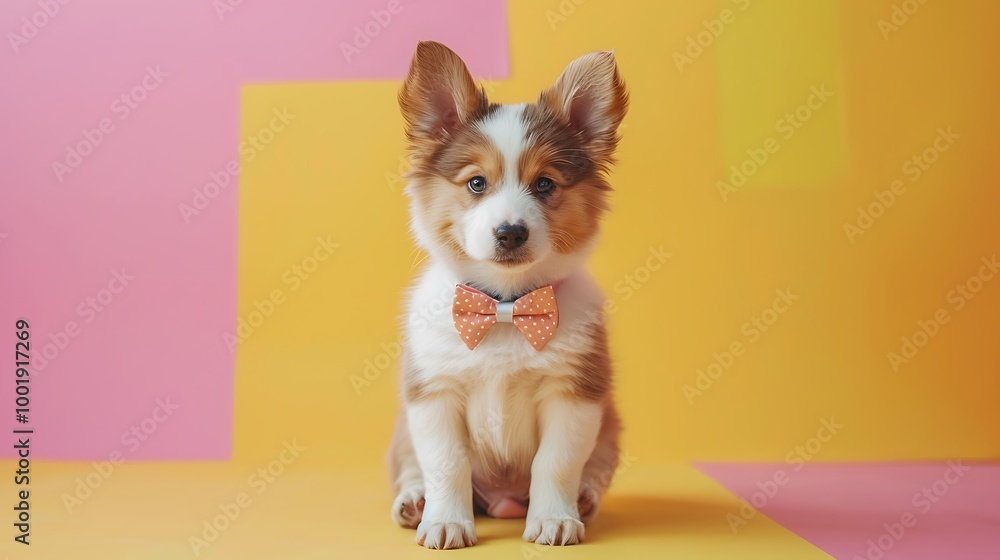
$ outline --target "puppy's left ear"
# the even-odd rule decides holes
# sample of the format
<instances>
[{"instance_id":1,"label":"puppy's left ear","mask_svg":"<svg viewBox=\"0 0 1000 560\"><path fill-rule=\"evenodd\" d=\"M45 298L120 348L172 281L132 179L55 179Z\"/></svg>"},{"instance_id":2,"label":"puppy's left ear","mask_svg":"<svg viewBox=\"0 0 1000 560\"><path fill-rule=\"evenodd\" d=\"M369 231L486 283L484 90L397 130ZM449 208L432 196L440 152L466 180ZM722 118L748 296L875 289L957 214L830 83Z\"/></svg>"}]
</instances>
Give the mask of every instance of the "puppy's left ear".
<instances>
[{"instance_id":1,"label":"puppy's left ear","mask_svg":"<svg viewBox=\"0 0 1000 560\"><path fill-rule=\"evenodd\" d=\"M472 115L485 109L488 103L484 92L477 87L462 59L445 45L435 42L420 42L417 47L407 76L399 94L399 102L407 127L407 136L418 145L421 141L435 143L448 140L460 126L468 122Z\"/></svg>"},{"instance_id":2,"label":"puppy's left ear","mask_svg":"<svg viewBox=\"0 0 1000 560\"><path fill-rule=\"evenodd\" d=\"M611 157L618 142L617 130L626 114L628 105L628 94L624 83L619 74L614 54L610 51L599 51L582 56L569 64L552 87L541 93L540 102L565 119L583 138L586 144L598 155Z\"/></svg>"}]
</instances>

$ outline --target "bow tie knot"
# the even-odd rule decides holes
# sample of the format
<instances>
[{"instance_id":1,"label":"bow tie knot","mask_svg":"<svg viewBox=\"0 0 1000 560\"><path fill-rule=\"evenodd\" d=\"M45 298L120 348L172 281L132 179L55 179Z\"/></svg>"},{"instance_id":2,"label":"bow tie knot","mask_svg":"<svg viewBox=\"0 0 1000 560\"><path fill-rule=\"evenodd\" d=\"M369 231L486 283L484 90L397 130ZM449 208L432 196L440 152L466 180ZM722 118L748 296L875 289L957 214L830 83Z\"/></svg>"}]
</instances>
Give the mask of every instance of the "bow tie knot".
<instances>
[{"instance_id":1,"label":"bow tie knot","mask_svg":"<svg viewBox=\"0 0 1000 560\"><path fill-rule=\"evenodd\" d=\"M500 302L485 293L466 285L457 284L453 305L453 318L455 326L464 342L470 350L475 348L485 337L490 328L497 322L508 322L515 324L536 351L542 350L555 333L558 323L558 310L553 287L549 285L533 291L512 302Z\"/></svg>"}]
</instances>

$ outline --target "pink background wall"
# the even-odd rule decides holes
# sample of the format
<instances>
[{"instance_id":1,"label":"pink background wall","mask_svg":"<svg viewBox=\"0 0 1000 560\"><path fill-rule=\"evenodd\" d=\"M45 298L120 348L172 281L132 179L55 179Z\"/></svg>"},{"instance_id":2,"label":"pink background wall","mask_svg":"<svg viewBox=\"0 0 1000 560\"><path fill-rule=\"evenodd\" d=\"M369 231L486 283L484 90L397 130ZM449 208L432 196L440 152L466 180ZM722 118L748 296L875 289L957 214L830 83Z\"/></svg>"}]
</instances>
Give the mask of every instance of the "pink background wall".
<instances>
[{"instance_id":1,"label":"pink background wall","mask_svg":"<svg viewBox=\"0 0 1000 560\"><path fill-rule=\"evenodd\" d=\"M233 357L221 338L235 323L237 178L196 215L183 219L179 207L238 155L240 83L402 78L417 40L438 39L467 54L470 67L479 76L506 77L508 67L506 17L503 1L422 0L418 11L411 0L315 1L242 3L217 13L227 3L189 0L153 3L112 0L60 4L53 0L49 16L35 0L16 0L0 7L0 28L8 39L0 48L0 105L5 113L0 132L0 324L10 334L18 317L30 320L33 359L30 425L37 431L32 454L38 458L105 460L115 450L132 459L223 459L229 456L232 438ZM0 418L13 429L13 367L5 367L9 398L0 398ZM159 433L148 440L122 435L144 422ZM359 51L345 57L342 44L356 42ZM367 26L374 36L367 44L356 33ZM81 148L80 161L66 154L70 146ZM42 24L34 30L22 18ZM8 445L0 453L12 456Z\"/></svg>"}]
</instances>

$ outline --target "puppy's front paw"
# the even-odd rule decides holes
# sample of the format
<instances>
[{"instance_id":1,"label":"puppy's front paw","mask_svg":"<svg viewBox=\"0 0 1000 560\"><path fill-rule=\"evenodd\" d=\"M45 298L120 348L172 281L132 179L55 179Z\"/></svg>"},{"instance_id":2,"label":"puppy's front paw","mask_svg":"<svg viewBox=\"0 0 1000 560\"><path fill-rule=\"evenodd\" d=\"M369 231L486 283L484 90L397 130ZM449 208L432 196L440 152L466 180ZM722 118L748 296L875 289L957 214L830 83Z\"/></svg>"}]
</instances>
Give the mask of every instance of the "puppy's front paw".
<instances>
[{"instance_id":1,"label":"puppy's front paw","mask_svg":"<svg viewBox=\"0 0 1000 560\"><path fill-rule=\"evenodd\" d=\"M415 487L402 490L393 503L391 515L394 521L400 526L410 528L416 528L421 520L425 502L422 487Z\"/></svg>"},{"instance_id":2,"label":"puppy's front paw","mask_svg":"<svg viewBox=\"0 0 1000 560\"><path fill-rule=\"evenodd\" d=\"M474 545L477 541L473 521L466 521L435 523L429 523L423 520L417 528L417 543L429 549L455 549Z\"/></svg>"},{"instance_id":3,"label":"puppy's front paw","mask_svg":"<svg viewBox=\"0 0 1000 560\"><path fill-rule=\"evenodd\" d=\"M537 543L558 546L577 544L583 541L584 535L584 526L582 522L573 518L563 518L535 519L529 518L522 536L524 540Z\"/></svg>"}]
</instances>

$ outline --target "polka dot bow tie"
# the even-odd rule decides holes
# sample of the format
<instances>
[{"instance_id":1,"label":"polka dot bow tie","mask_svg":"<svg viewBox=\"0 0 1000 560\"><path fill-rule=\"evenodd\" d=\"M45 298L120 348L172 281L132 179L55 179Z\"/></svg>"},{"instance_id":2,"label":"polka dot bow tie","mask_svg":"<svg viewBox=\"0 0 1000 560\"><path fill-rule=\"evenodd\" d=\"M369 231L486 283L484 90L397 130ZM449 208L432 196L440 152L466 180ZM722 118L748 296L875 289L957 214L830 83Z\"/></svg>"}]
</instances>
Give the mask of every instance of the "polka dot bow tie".
<instances>
[{"instance_id":1,"label":"polka dot bow tie","mask_svg":"<svg viewBox=\"0 0 1000 560\"><path fill-rule=\"evenodd\" d=\"M554 335L558 325L558 311L553 286L546 286L531 292L512 302L499 302L490 296L469 286L458 284L456 288L453 306L453 317L455 326L463 340L470 350L474 349L484 338L491 327L498 322L512 323L519 328L535 350L541 351Z\"/></svg>"}]
</instances>

